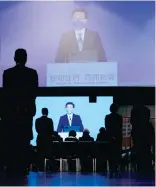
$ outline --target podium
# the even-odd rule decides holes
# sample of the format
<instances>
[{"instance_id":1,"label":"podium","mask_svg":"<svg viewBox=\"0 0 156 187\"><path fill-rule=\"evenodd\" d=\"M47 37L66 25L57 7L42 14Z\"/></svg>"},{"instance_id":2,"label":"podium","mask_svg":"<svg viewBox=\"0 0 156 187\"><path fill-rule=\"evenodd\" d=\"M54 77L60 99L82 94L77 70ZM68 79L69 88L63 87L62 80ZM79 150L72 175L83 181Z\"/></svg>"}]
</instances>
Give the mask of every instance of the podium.
<instances>
[{"instance_id":1,"label":"podium","mask_svg":"<svg viewBox=\"0 0 156 187\"><path fill-rule=\"evenodd\" d=\"M58 133L63 139L64 142L65 140L65 138L69 137L69 133L65 132L60 132L62 133ZM81 132L77 132L77 134L76 138L79 139L81 136L82 138L83 133Z\"/></svg>"},{"instance_id":2,"label":"podium","mask_svg":"<svg viewBox=\"0 0 156 187\"><path fill-rule=\"evenodd\" d=\"M58 87L65 86L63 87L76 86L117 86L117 63L115 62L92 62L90 63L55 63L47 64L47 87Z\"/></svg>"}]
</instances>

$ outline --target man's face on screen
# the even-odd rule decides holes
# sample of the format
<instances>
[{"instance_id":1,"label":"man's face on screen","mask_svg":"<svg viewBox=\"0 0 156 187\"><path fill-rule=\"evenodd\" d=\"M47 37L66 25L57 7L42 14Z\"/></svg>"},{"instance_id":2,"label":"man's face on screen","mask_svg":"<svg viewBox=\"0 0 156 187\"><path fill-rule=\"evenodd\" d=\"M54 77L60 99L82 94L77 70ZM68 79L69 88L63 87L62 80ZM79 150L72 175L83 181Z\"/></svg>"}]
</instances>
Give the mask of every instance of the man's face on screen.
<instances>
[{"instance_id":1,"label":"man's face on screen","mask_svg":"<svg viewBox=\"0 0 156 187\"><path fill-rule=\"evenodd\" d=\"M73 105L70 104L66 106L66 110L67 114L69 114L73 113Z\"/></svg>"},{"instance_id":2,"label":"man's face on screen","mask_svg":"<svg viewBox=\"0 0 156 187\"><path fill-rule=\"evenodd\" d=\"M73 15L73 25L75 29L82 29L86 27L87 20L85 16L85 13L83 12L75 12Z\"/></svg>"}]
</instances>

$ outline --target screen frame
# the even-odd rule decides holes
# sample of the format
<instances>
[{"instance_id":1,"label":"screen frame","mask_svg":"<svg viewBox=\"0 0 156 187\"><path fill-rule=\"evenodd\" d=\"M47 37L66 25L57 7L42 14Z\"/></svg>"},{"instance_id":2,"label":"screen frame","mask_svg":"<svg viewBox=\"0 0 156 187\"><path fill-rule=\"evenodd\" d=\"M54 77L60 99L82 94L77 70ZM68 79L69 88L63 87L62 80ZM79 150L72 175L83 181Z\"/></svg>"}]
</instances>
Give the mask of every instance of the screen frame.
<instances>
[{"instance_id":1,"label":"screen frame","mask_svg":"<svg viewBox=\"0 0 156 187\"><path fill-rule=\"evenodd\" d=\"M137 102L137 103L140 102L146 105L155 105L155 87L39 87L37 93L37 97L48 96L88 96L92 98L95 102L97 96L113 96L113 102L114 102L120 105L131 105ZM3 92L3 88L0 88L0 94Z\"/></svg>"}]
</instances>

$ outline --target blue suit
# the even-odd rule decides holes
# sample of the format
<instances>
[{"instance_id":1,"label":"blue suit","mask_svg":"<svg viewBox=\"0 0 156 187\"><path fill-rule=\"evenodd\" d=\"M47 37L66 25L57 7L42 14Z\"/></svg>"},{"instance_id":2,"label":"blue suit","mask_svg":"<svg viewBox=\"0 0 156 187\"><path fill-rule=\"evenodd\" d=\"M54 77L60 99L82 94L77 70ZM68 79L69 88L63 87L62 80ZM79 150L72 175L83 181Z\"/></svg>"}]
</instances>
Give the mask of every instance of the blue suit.
<instances>
[{"instance_id":1,"label":"blue suit","mask_svg":"<svg viewBox=\"0 0 156 187\"><path fill-rule=\"evenodd\" d=\"M64 131L64 127L69 126L70 126L68 118L68 116L66 115L62 116L61 115L59 122L57 130L57 132L63 132ZM73 114L73 116L71 126L79 126L80 128L80 132L83 132L84 128L82 122L82 121L79 115L77 115Z\"/></svg>"}]
</instances>

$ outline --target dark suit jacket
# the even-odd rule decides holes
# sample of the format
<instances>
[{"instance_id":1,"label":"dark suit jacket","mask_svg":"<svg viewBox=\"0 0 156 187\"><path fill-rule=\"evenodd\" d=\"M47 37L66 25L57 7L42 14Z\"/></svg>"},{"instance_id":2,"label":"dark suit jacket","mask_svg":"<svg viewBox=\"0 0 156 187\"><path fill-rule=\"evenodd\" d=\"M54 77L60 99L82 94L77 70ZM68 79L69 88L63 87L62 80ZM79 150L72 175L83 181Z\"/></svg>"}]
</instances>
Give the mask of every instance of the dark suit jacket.
<instances>
[{"instance_id":1,"label":"dark suit jacket","mask_svg":"<svg viewBox=\"0 0 156 187\"><path fill-rule=\"evenodd\" d=\"M136 106L138 107L134 107L131 112L131 117L130 121L132 125L132 136L138 137L142 134L143 135L148 134L149 130L148 131L149 127L150 114L150 110L147 107L143 106Z\"/></svg>"},{"instance_id":2,"label":"dark suit jacket","mask_svg":"<svg viewBox=\"0 0 156 187\"><path fill-rule=\"evenodd\" d=\"M84 135L78 139L80 140L78 141L87 141L94 142L94 138L93 138L90 136L84 136Z\"/></svg>"},{"instance_id":3,"label":"dark suit jacket","mask_svg":"<svg viewBox=\"0 0 156 187\"><path fill-rule=\"evenodd\" d=\"M42 140L43 141L47 140L48 141L46 142L51 141L52 137L52 134L54 130L53 123L52 119L49 118L45 116L43 116L37 119L36 120L35 125L36 131L38 134L37 141L39 144Z\"/></svg>"},{"instance_id":4,"label":"dark suit jacket","mask_svg":"<svg viewBox=\"0 0 156 187\"><path fill-rule=\"evenodd\" d=\"M103 142L104 140L104 142L109 140L108 137L107 133L99 133L97 136L97 137L96 141L101 142Z\"/></svg>"},{"instance_id":5,"label":"dark suit jacket","mask_svg":"<svg viewBox=\"0 0 156 187\"><path fill-rule=\"evenodd\" d=\"M37 131L38 135L43 136L47 136L50 135L51 137L54 130L53 124L53 120L52 119L45 116L43 116L41 117L36 119L35 125L36 129L36 133Z\"/></svg>"},{"instance_id":6,"label":"dark suit jacket","mask_svg":"<svg viewBox=\"0 0 156 187\"><path fill-rule=\"evenodd\" d=\"M56 62L97 62L103 62L107 61L104 49L103 48L101 40L98 33L96 32L91 31L87 29L85 31L84 43L83 45L83 49L81 52L79 49L76 37L75 32L73 31L63 34L62 38L61 38L56 56L55 61Z\"/></svg>"},{"instance_id":7,"label":"dark suit jacket","mask_svg":"<svg viewBox=\"0 0 156 187\"><path fill-rule=\"evenodd\" d=\"M36 94L38 86L38 76L36 71L30 68L23 66L18 65L14 67L4 71L3 76L3 93L1 97L1 104L0 108L2 119L2 121L6 121L2 124L4 124L3 128L6 134L7 139L8 138L15 137L19 137L30 140L33 138L32 127L32 122L34 114L35 116L36 110L35 100L36 98Z\"/></svg>"},{"instance_id":8,"label":"dark suit jacket","mask_svg":"<svg viewBox=\"0 0 156 187\"><path fill-rule=\"evenodd\" d=\"M60 142L63 142L63 138L60 137L62 136L57 135L59 136L52 136L52 137L51 141L54 142L58 142L56 141Z\"/></svg>"},{"instance_id":9,"label":"dark suit jacket","mask_svg":"<svg viewBox=\"0 0 156 187\"><path fill-rule=\"evenodd\" d=\"M65 126L70 126L69 124L68 117L67 115L63 115L65 116L61 116L59 122L57 130L57 132L63 132ZM83 132L84 128L82 122L82 121L79 115L77 115L73 114L72 122L71 126L78 126L80 127L80 132Z\"/></svg>"},{"instance_id":10,"label":"dark suit jacket","mask_svg":"<svg viewBox=\"0 0 156 187\"><path fill-rule=\"evenodd\" d=\"M3 115L14 115L18 113L21 115L34 116L36 112L36 106L35 104L36 94L38 86L38 76L36 70L34 70L30 68L23 66L17 65L14 67L4 71L3 76L3 106L5 106L3 111Z\"/></svg>"},{"instance_id":11,"label":"dark suit jacket","mask_svg":"<svg viewBox=\"0 0 156 187\"><path fill-rule=\"evenodd\" d=\"M108 115L106 115L105 119L105 123L106 131L109 139L110 137L110 140L113 136L116 140L116 141L120 143L121 145L122 141L122 127L123 121L122 116L116 113L112 113Z\"/></svg>"}]
</instances>

